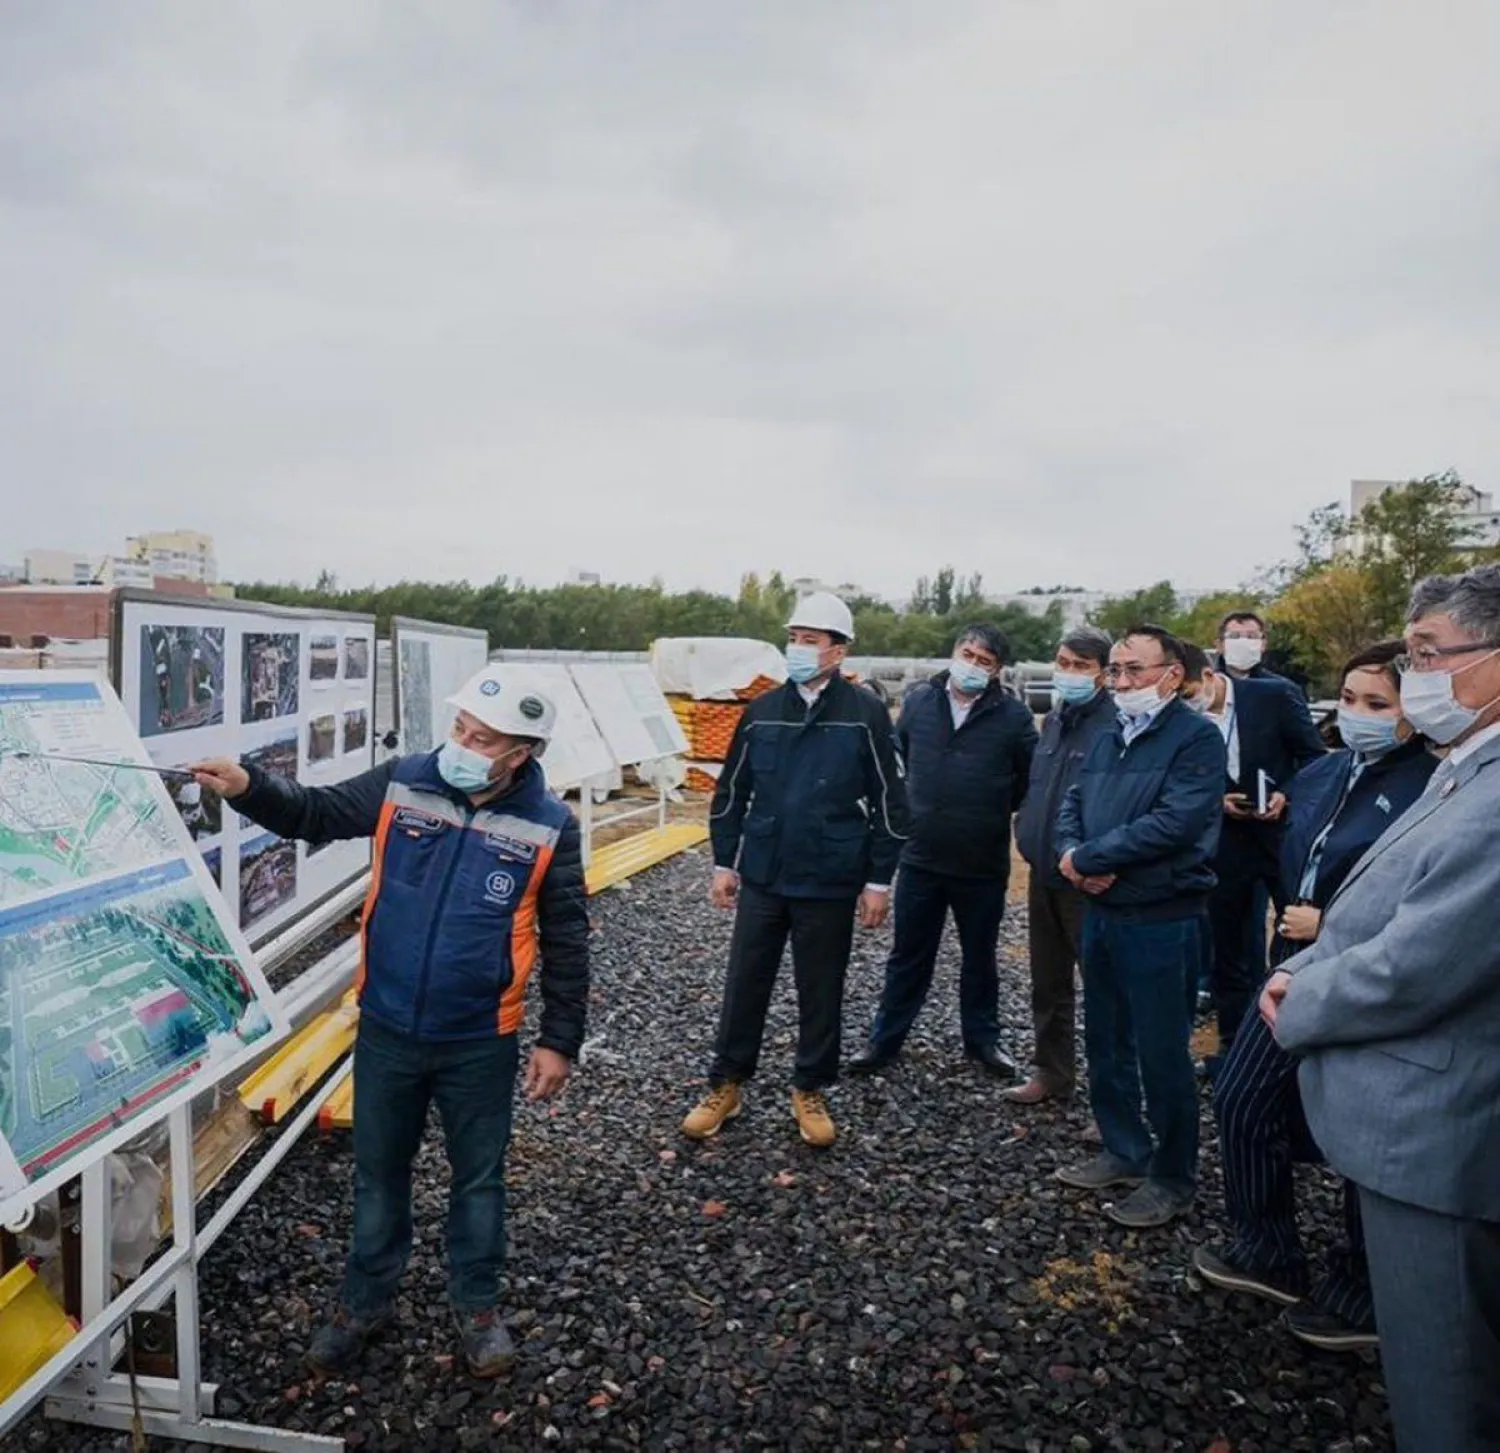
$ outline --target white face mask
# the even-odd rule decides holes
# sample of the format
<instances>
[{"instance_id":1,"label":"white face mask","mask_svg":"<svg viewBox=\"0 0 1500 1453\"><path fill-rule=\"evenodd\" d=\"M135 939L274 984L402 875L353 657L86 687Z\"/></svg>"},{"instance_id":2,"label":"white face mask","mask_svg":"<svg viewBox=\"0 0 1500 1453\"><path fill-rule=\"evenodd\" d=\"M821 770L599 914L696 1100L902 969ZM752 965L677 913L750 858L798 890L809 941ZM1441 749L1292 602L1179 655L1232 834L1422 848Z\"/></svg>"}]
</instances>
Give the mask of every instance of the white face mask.
<instances>
[{"instance_id":1,"label":"white face mask","mask_svg":"<svg viewBox=\"0 0 1500 1453\"><path fill-rule=\"evenodd\" d=\"M1135 718L1146 714L1159 704L1163 698L1155 685L1127 690L1113 690L1112 695L1115 706L1125 716Z\"/></svg>"},{"instance_id":2,"label":"white face mask","mask_svg":"<svg viewBox=\"0 0 1500 1453\"><path fill-rule=\"evenodd\" d=\"M1224 640L1222 655L1227 666L1236 670L1248 671L1258 665L1264 656L1265 643L1261 638L1241 637L1229 637Z\"/></svg>"},{"instance_id":3,"label":"white face mask","mask_svg":"<svg viewBox=\"0 0 1500 1453\"><path fill-rule=\"evenodd\" d=\"M1439 745L1448 745L1467 732L1495 702L1474 709L1456 701L1453 688L1454 675L1443 671L1407 672L1401 678L1401 701L1403 714L1414 729ZM1499 653L1493 652L1462 670L1470 670Z\"/></svg>"}]
</instances>

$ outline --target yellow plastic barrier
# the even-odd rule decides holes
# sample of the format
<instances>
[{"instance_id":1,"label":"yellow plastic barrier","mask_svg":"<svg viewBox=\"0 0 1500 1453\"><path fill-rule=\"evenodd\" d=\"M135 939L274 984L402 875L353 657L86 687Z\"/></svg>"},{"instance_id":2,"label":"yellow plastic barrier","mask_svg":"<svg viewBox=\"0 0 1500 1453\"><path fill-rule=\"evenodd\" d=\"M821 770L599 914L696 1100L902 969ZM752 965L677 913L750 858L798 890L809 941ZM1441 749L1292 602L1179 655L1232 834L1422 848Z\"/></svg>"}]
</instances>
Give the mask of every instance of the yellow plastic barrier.
<instances>
[{"instance_id":1,"label":"yellow plastic barrier","mask_svg":"<svg viewBox=\"0 0 1500 1453\"><path fill-rule=\"evenodd\" d=\"M353 1043L358 1020L358 1010L352 990L346 994L336 1010L317 1016L241 1084L238 1093L243 1104L268 1124L276 1124L285 1118L313 1085L347 1053Z\"/></svg>"},{"instance_id":2,"label":"yellow plastic barrier","mask_svg":"<svg viewBox=\"0 0 1500 1453\"><path fill-rule=\"evenodd\" d=\"M24 1262L0 1278L0 1402L4 1401L68 1342L78 1329L28 1263Z\"/></svg>"},{"instance_id":3,"label":"yellow plastic barrier","mask_svg":"<svg viewBox=\"0 0 1500 1453\"><path fill-rule=\"evenodd\" d=\"M637 834L597 849L586 873L587 889L590 895L596 894L672 857L697 846L709 839L707 826L684 823L670 825Z\"/></svg>"}]
</instances>

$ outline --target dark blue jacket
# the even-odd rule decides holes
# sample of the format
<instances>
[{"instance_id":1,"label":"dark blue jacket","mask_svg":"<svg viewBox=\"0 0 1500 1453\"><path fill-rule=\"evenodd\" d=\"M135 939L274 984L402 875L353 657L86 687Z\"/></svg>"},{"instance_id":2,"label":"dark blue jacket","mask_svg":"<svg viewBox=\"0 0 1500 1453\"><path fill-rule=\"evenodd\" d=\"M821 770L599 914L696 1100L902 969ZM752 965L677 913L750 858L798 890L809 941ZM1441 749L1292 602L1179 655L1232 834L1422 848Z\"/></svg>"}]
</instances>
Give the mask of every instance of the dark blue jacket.
<instances>
[{"instance_id":1,"label":"dark blue jacket","mask_svg":"<svg viewBox=\"0 0 1500 1453\"><path fill-rule=\"evenodd\" d=\"M1270 675L1237 680L1233 684L1233 722L1238 731L1240 768L1239 778L1229 786L1247 792L1254 799L1258 771L1263 769L1282 792L1304 765L1325 755L1326 747L1312 720L1306 699L1291 682Z\"/></svg>"},{"instance_id":2,"label":"dark blue jacket","mask_svg":"<svg viewBox=\"0 0 1500 1453\"><path fill-rule=\"evenodd\" d=\"M1096 738L1116 727L1117 713L1109 692L1102 689L1087 702L1055 708L1044 720L1039 744L1032 759L1029 786L1016 821L1017 846L1036 877L1049 888L1060 889L1070 887L1056 868L1061 855L1056 848L1056 825L1061 802L1076 781Z\"/></svg>"},{"instance_id":3,"label":"dark blue jacket","mask_svg":"<svg viewBox=\"0 0 1500 1453\"><path fill-rule=\"evenodd\" d=\"M1345 797L1355 758L1347 749L1331 753L1304 768L1287 788L1288 806L1280 860L1281 886L1288 902L1309 902L1320 908L1325 907L1357 862L1394 821L1421 796L1439 761L1421 742L1413 742L1368 763ZM1331 819L1334 824L1320 854L1314 891L1309 899L1301 898L1301 884L1312 847Z\"/></svg>"},{"instance_id":4,"label":"dark blue jacket","mask_svg":"<svg viewBox=\"0 0 1500 1453\"><path fill-rule=\"evenodd\" d=\"M1220 830L1225 762L1224 741L1215 727L1174 698L1127 747L1119 724L1096 740L1076 782L1064 798L1056 828L1059 855L1072 851L1074 868L1087 876L1114 874L1117 880L1105 893L1088 900L1096 908L1148 916L1178 916L1201 910L1216 881L1211 865Z\"/></svg>"},{"instance_id":5,"label":"dark blue jacket","mask_svg":"<svg viewBox=\"0 0 1500 1453\"><path fill-rule=\"evenodd\" d=\"M954 729L947 671L907 694L896 730L906 769L911 826L901 865L956 877L1008 879L1010 864L1010 819L1025 795L1038 734L1030 710L994 682L973 703L961 727Z\"/></svg>"},{"instance_id":6,"label":"dark blue jacket","mask_svg":"<svg viewBox=\"0 0 1500 1453\"><path fill-rule=\"evenodd\" d=\"M745 710L737 727L712 804L710 827L715 866L737 869L745 881L765 891L786 896L823 899L856 898L866 885L892 882L908 827L903 769L888 711L873 694L835 675L809 709L796 686L790 683L753 701Z\"/></svg>"},{"instance_id":7,"label":"dark blue jacket","mask_svg":"<svg viewBox=\"0 0 1500 1453\"><path fill-rule=\"evenodd\" d=\"M583 1041L589 983L588 916L577 824L569 810L547 789L540 765L528 761L508 789L480 807L441 779L436 752L393 760L337 785L313 789L249 766L252 786L230 806L280 836L314 843L373 836L372 884L364 909L362 962L356 982L362 1015L422 1041L461 1041L515 1033L521 1023L526 984L540 954L543 1009L537 1044L573 1057Z\"/></svg>"}]
</instances>

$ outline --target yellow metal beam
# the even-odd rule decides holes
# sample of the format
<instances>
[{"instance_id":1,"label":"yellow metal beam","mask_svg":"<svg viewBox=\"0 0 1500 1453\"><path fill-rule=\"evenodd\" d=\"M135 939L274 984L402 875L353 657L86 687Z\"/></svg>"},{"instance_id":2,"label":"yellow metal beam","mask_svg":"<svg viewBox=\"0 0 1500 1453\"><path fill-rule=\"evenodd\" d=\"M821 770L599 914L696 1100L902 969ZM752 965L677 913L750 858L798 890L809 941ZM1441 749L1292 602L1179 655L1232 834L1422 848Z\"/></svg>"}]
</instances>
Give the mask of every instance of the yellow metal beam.
<instances>
[{"instance_id":1,"label":"yellow metal beam","mask_svg":"<svg viewBox=\"0 0 1500 1453\"><path fill-rule=\"evenodd\" d=\"M0 1404L68 1343L78 1329L28 1263L24 1262L0 1278Z\"/></svg>"},{"instance_id":2,"label":"yellow metal beam","mask_svg":"<svg viewBox=\"0 0 1500 1453\"><path fill-rule=\"evenodd\" d=\"M358 1009L352 989L335 1010L316 1017L253 1073L239 1086L239 1097L244 1105L269 1125L283 1120L313 1085L347 1053L353 1043L358 1020Z\"/></svg>"},{"instance_id":3,"label":"yellow metal beam","mask_svg":"<svg viewBox=\"0 0 1500 1453\"><path fill-rule=\"evenodd\" d=\"M708 829L701 824L679 823L643 832L599 848L594 854L586 874L587 888L590 895L596 894L672 857L708 840Z\"/></svg>"},{"instance_id":4,"label":"yellow metal beam","mask_svg":"<svg viewBox=\"0 0 1500 1453\"><path fill-rule=\"evenodd\" d=\"M352 1129L354 1108L354 1082L352 1074L345 1078L324 1103L318 1115L319 1130L325 1132Z\"/></svg>"}]
</instances>

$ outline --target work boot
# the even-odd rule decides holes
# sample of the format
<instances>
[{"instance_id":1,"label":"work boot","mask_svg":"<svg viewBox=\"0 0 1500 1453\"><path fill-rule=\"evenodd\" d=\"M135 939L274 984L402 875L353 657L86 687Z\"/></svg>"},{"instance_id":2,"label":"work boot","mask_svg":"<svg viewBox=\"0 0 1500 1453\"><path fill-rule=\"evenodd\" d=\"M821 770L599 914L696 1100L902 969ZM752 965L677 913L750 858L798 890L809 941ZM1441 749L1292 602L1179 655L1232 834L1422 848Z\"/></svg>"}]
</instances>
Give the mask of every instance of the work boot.
<instances>
[{"instance_id":1,"label":"work boot","mask_svg":"<svg viewBox=\"0 0 1500 1453\"><path fill-rule=\"evenodd\" d=\"M509 1371L513 1366L516 1354L514 1344L497 1309L488 1308L473 1312L453 1311L454 1322L460 1335L462 1352L469 1374L475 1378L490 1379Z\"/></svg>"},{"instance_id":2,"label":"work boot","mask_svg":"<svg viewBox=\"0 0 1500 1453\"><path fill-rule=\"evenodd\" d=\"M1121 1188L1133 1189L1142 1185L1146 1179L1144 1175L1132 1169L1129 1163L1117 1156L1105 1151L1090 1161L1080 1165L1059 1168L1054 1173L1055 1179L1074 1188L1099 1191Z\"/></svg>"},{"instance_id":3,"label":"work boot","mask_svg":"<svg viewBox=\"0 0 1500 1453\"><path fill-rule=\"evenodd\" d=\"M1281 1318L1287 1329L1302 1342L1325 1351L1351 1352L1379 1348L1379 1338L1374 1322L1363 1325L1352 1324L1342 1317L1309 1301L1288 1308Z\"/></svg>"},{"instance_id":4,"label":"work boot","mask_svg":"<svg viewBox=\"0 0 1500 1453\"><path fill-rule=\"evenodd\" d=\"M707 1139L718 1133L724 1123L740 1114L742 1107L740 1087L737 1083L727 1081L711 1089L682 1122L682 1133L689 1138L697 1140Z\"/></svg>"},{"instance_id":5,"label":"work boot","mask_svg":"<svg viewBox=\"0 0 1500 1453\"><path fill-rule=\"evenodd\" d=\"M836 1128L829 1112L825 1096L819 1091L806 1091L794 1089L792 1093L792 1104L802 1139L814 1148L826 1148L832 1145L836 1138Z\"/></svg>"},{"instance_id":6,"label":"work boot","mask_svg":"<svg viewBox=\"0 0 1500 1453\"><path fill-rule=\"evenodd\" d=\"M1118 1224L1134 1229L1151 1229L1164 1226L1191 1209L1194 1197L1192 1189L1180 1189L1148 1180L1124 1200L1106 1208L1106 1215Z\"/></svg>"},{"instance_id":7,"label":"work boot","mask_svg":"<svg viewBox=\"0 0 1500 1453\"><path fill-rule=\"evenodd\" d=\"M305 1361L311 1370L323 1376L334 1376L347 1370L355 1361L366 1344L391 1322L393 1314L389 1305L370 1313L358 1313L340 1303L331 1317L316 1333L305 1355Z\"/></svg>"},{"instance_id":8,"label":"work boot","mask_svg":"<svg viewBox=\"0 0 1500 1453\"><path fill-rule=\"evenodd\" d=\"M898 1058L898 1051L885 1048L871 1043L860 1054L851 1060L848 1066L849 1072L855 1074L872 1074L877 1073L895 1064Z\"/></svg>"},{"instance_id":9,"label":"work boot","mask_svg":"<svg viewBox=\"0 0 1500 1453\"><path fill-rule=\"evenodd\" d=\"M1193 1258L1194 1268L1206 1282L1223 1291L1253 1295L1274 1302L1283 1307L1295 1306L1302 1298L1302 1291L1285 1279L1258 1272L1235 1255L1228 1246L1198 1246Z\"/></svg>"},{"instance_id":10,"label":"work boot","mask_svg":"<svg viewBox=\"0 0 1500 1453\"><path fill-rule=\"evenodd\" d=\"M1014 1080L1020 1077L1020 1070L1014 1059L996 1044L990 1043L965 1046L965 1054L967 1058L979 1064L990 1073L1004 1079Z\"/></svg>"},{"instance_id":11,"label":"work boot","mask_svg":"<svg viewBox=\"0 0 1500 1453\"><path fill-rule=\"evenodd\" d=\"M1055 1098L1066 1098L1072 1092L1055 1090L1042 1078L1035 1076L1026 1080L1023 1084L1002 1089L1000 1093L1003 1098L1011 1102L1026 1105L1036 1105Z\"/></svg>"}]
</instances>

